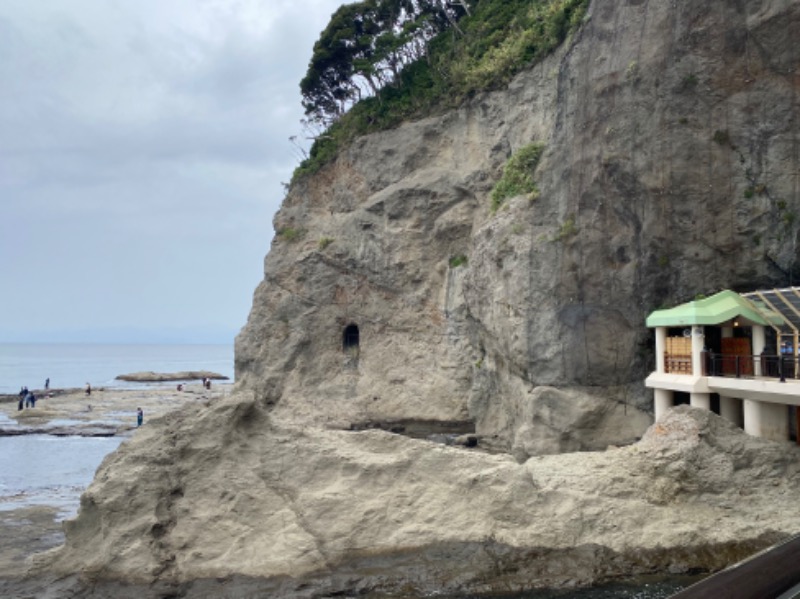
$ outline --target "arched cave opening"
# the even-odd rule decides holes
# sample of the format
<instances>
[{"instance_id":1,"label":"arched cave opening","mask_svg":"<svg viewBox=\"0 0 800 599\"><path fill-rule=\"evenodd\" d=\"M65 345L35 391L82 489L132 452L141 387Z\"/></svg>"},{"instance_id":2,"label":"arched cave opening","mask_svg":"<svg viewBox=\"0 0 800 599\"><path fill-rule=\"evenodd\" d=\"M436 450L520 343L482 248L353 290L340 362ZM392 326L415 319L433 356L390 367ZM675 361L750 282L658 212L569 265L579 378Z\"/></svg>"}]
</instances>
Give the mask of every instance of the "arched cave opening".
<instances>
[{"instance_id":1,"label":"arched cave opening","mask_svg":"<svg viewBox=\"0 0 800 599\"><path fill-rule=\"evenodd\" d=\"M342 338L343 350L358 349L360 341L360 334L358 326L355 324L350 324L344 329Z\"/></svg>"}]
</instances>

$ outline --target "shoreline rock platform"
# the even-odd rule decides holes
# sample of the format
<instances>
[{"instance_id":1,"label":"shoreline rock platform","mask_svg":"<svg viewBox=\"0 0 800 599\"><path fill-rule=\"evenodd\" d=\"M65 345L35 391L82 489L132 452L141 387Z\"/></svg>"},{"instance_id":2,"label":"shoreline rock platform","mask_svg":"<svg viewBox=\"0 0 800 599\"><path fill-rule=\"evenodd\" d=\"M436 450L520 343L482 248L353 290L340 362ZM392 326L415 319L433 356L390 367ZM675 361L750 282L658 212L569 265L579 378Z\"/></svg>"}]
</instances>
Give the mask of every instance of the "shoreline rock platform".
<instances>
[{"instance_id":1,"label":"shoreline rock platform","mask_svg":"<svg viewBox=\"0 0 800 599\"><path fill-rule=\"evenodd\" d=\"M129 382L140 382L144 383L151 382L174 382L198 380L207 379L221 381L228 381L229 377L209 371L182 371L174 373L160 373L149 371L143 371L134 373L117 375L114 379Z\"/></svg>"},{"instance_id":2,"label":"shoreline rock platform","mask_svg":"<svg viewBox=\"0 0 800 599\"><path fill-rule=\"evenodd\" d=\"M183 391L177 391L175 387L145 387L137 389L129 389L108 387L93 389L91 395L86 395L84 389L55 389L48 392L34 392L38 397L35 408L16 409L20 397L8 395L0 397L0 436L12 436L32 434L45 434L57 436L113 436L127 434L136 428L136 409L142 407L146 421L192 403L206 404L211 401L219 399L229 394L233 385L219 384L208 390L198 383L185 385Z\"/></svg>"}]
</instances>

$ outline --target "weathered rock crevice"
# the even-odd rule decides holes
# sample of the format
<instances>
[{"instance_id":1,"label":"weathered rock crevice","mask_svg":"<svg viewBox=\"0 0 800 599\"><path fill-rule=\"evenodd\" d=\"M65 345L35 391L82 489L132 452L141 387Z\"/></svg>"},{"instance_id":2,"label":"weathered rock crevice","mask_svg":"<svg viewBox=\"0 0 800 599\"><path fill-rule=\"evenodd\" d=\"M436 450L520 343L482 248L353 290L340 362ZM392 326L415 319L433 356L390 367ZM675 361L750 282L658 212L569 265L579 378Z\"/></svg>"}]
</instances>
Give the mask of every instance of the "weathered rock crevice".
<instances>
[{"instance_id":1,"label":"weathered rock crevice","mask_svg":"<svg viewBox=\"0 0 800 599\"><path fill-rule=\"evenodd\" d=\"M794 500L800 488L796 449L745 435L710 413L679 407L651 428L650 398L642 384L653 363L652 340L643 323L650 310L723 288L746 289L791 283L798 269L800 138L798 116L800 1L749 0L731 3L594 0L584 26L554 54L515 78L506 88L477 96L461 108L360 138L314 176L294 183L274 221L276 232L247 324L236 340L236 393L221 403L150 423L102 465L67 533L67 546L41 559L52 572L81 574L98 588L122 580L201 595L223 580L278 596L311 597L351 590L471 592L585 583L638 573L718 567L795 531ZM472 422L481 444L498 453L467 451L376 430L352 431L363 423ZM535 142L546 146L534 173L539 196L509 198L493 213L491 189L514 151ZM343 334L350 325L358 328L358 347L344 347Z\"/></svg>"}]
</instances>

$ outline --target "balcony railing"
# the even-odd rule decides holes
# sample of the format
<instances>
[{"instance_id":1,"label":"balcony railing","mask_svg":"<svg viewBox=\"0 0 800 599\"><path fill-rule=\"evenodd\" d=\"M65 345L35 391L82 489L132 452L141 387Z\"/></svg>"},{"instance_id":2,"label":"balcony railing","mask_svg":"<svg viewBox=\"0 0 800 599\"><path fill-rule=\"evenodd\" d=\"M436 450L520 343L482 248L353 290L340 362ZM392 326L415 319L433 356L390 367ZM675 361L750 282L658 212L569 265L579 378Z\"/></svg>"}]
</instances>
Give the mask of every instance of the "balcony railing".
<instances>
[{"instance_id":1,"label":"balcony railing","mask_svg":"<svg viewBox=\"0 0 800 599\"><path fill-rule=\"evenodd\" d=\"M703 375L742 378L776 378L781 380L792 379L800 379L800 365L797 357L790 355L728 355L711 352L703 352Z\"/></svg>"}]
</instances>

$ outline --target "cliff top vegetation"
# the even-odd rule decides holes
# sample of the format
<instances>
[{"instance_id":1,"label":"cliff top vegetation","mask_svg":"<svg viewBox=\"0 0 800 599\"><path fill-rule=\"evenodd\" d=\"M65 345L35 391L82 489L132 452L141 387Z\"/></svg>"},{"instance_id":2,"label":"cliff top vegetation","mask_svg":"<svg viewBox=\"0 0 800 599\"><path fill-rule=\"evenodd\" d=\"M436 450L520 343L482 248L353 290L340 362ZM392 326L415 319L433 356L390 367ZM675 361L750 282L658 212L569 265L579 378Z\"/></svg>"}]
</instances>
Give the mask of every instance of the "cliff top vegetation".
<instances>
[{"instance_id":1,"label":"cliff top vegetation","mask_svg":"<svg viewBox=\"0 0 800 599\"><path fill-rule=\"evenodd\" d=\"M303 125L315 139L309 154L295 171L293 179L312 174L335 157L340 148L360 135L391 128L406 120L457 107L478 92L502 87L516 74L550 53L583 21L590 0L464 0L457 2L438 0L365 0L342 6L336 11L315 45L307 73L300 85L306 116Z\"/></svg>"}]
</instances>

